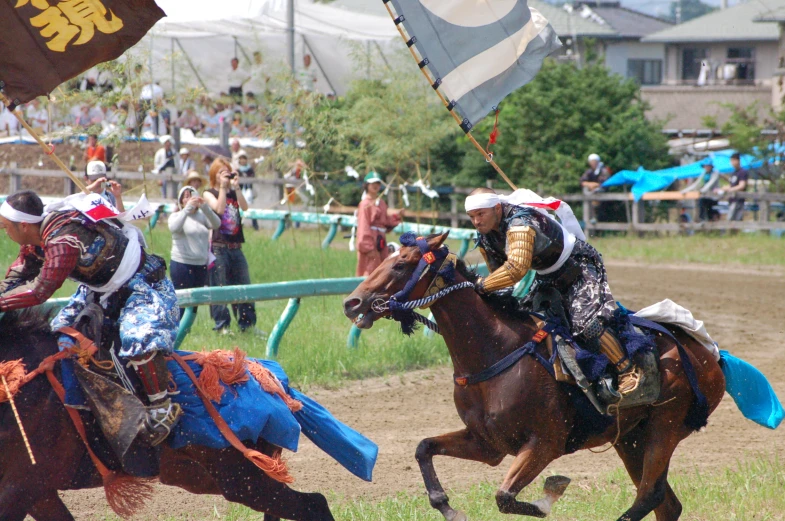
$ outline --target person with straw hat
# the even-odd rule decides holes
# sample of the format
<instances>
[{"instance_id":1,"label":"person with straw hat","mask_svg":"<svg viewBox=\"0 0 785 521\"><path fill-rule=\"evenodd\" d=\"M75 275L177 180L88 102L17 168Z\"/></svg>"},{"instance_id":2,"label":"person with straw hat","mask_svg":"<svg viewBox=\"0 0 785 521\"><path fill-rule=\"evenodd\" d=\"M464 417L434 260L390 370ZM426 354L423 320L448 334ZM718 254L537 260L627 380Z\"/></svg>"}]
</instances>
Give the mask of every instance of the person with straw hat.
<instances>
[{"instance_id":1,"label":"person with straw hat","mask_svg":"<svg viewBox=\"0 0 785 521\"><path fill-rule=\"evenodd\" d=\"M357 212L356 233L358 262L356 270L356 276L366 276L371 274L389 254L386 241L386 234L401 222L404 210L390 211L386 203L380 195L382 180L378 173L371 171L365 176L363 185L364 191Z\"/></svg>"},{"instance_id":2,"label":"person with straw hat","mask_svg":"<svg viewBox=\"0 0 785 521\"><path fill-rule=\"evenodd\" d=\"M200 175L197 170L194 169L189 171L183 181L183 186L189 186L193 188L198 191L205 185L205 180L204 176Z\"/></svg>"}]
</instances>

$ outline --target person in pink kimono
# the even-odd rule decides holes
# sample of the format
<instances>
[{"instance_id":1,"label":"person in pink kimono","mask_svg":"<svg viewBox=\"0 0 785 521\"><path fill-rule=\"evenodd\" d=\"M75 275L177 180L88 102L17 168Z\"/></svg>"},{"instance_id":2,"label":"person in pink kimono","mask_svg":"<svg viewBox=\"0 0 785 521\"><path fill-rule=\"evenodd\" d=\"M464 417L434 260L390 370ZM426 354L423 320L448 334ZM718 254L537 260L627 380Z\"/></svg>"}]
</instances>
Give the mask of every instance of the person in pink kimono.
<instances>
[{"instance_id":1,"label":"person in pink kimono","mask_svg":"<svg viewBox=\"0 0 785 521\"><path fill-rule=\"evenodd\" d=\"M364 177L364 195L358 207L357 214L356 234L358 261L356 272L356 276L368 276L375 270L390 253L386 241L386 234L402 221L403 210L395 211L390 211L385 201L379 197L382 180L378 173L371 171Z\"/></svg>"}]
</instances>

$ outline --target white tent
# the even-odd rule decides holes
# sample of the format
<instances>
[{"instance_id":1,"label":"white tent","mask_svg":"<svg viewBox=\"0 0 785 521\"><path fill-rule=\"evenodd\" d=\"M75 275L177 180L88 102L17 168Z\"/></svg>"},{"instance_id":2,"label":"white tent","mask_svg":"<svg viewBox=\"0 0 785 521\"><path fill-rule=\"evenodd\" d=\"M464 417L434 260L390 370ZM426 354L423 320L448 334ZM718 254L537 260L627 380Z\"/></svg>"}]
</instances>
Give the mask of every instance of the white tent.
<instances>
[{"instance_id":1,"label":"white tent","mask_svg":"<svg viewBox=\"0 0 785 521\"><path fill-rule=\"evenodd\" d=\"M226 0L222 2L208 1L157 0L167 14L131 52L140 59L152 63L152 79L163 87L168 95L187 86L201 86L212 94L228 90L225 76L230 69L229 61L235 56L240 59L241 67L250 68L253 52L262 52L264 75L275 76L288 70L287 4L285 0ZM295 7L295 65L302 69L302 56L309 53L313 58L311 67L317 74L316 89L323 93L343 94L354 73L362 75L365 69L353 71L354 64L366 60L385 60L384 54L401 39L389 17L360 13L337 7L297 0ZM246 91L258 91L263 87L262 80L255 80L246 86Z\"/></svg>"}]
</instances>

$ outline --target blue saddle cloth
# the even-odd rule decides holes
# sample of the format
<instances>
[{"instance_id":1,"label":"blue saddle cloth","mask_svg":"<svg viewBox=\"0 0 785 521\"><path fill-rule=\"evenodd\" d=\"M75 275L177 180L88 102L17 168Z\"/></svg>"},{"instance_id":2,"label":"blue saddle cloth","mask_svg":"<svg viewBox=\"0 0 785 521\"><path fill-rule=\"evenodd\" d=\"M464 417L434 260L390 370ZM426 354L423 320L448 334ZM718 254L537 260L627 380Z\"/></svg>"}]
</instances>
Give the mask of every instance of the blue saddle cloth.
<instances>
[{"instance_id":1,"label":"blue saddle cloth","mask_svg":"<svg viewBox=\"0 0 785 521\"><path fill-rule=\"evenodd\" d=\"M720 365L726 380L726 390L733 399L739 409L746 418L771 429L776 429L782 421L785 414L783 407L767 379L757 368L721 349L720 354Z\"/></svg>"},{"instance_id":2,"label":"blue saddle cloth","mask_svg":"<svg viewBox=\"0 0 785 521\"><path fill-rule=\"evenodd\" d=\"M304 405L300 411L292 413L280 397L266 392L252 376L247 382L230 386L223 385L226 389L219 403L212 402L234 433L243 441L256 442L260 438L291 451L297 451L300 432L306 435L310 440L353 474L370 482L378 453L378 446L366 437L336 419L327 409L298 391L289 387L288 377L280 365L275 361L248 358L261 364L272 372L282 383L286 392ZM223 437L204 406L187 374L175 361L169 361L168 367L179 392L171 398L181 405L184 413L167 441L173 449L193 444L219 449L230 447L229 442ZM186 361L198 378L201 372L201 366L192 361ZM177 351L182 357L192 353L183 351Z\"/></svg>"}]
</instances>

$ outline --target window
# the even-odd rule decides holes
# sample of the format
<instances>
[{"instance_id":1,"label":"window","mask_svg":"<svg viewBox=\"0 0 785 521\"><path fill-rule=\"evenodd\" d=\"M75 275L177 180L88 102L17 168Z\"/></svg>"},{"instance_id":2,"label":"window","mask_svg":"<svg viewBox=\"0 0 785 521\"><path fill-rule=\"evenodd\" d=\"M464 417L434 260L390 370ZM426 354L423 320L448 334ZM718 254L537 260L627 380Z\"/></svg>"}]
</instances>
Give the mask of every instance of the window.
<instances>
[{"instance_id":1,"label":"window","mask_svg":"<svg viewBox=\"0 0 785 521\"><path fill-rule=\"evenodd\" d=\"M736 80L753 82L755 78L755 63L754 48L744 47L728 48L726 64L731 64L736 66L735 75Z\"/></svg>"},{"instance_id":2,"label":"window","mask_svg":"<svg viewBox=\"0 0 785 521\"><path fill-rule=\"evenodd\" d=\"M629 59L627 62L627 77L634 79L641 85L659 85L662 81L662 60Z\"/></svg>"},{"instance_id":3,"label":"window","mask_svg":"<svg viewBox=\"0 0 785 521\"><path fill-rule=\"evenodd\" d=\"M699 77L701 69L701 62L709 56L706 48L686 48L682 50L682 80L697 80Z\"/></svg>"}]
</instances>

